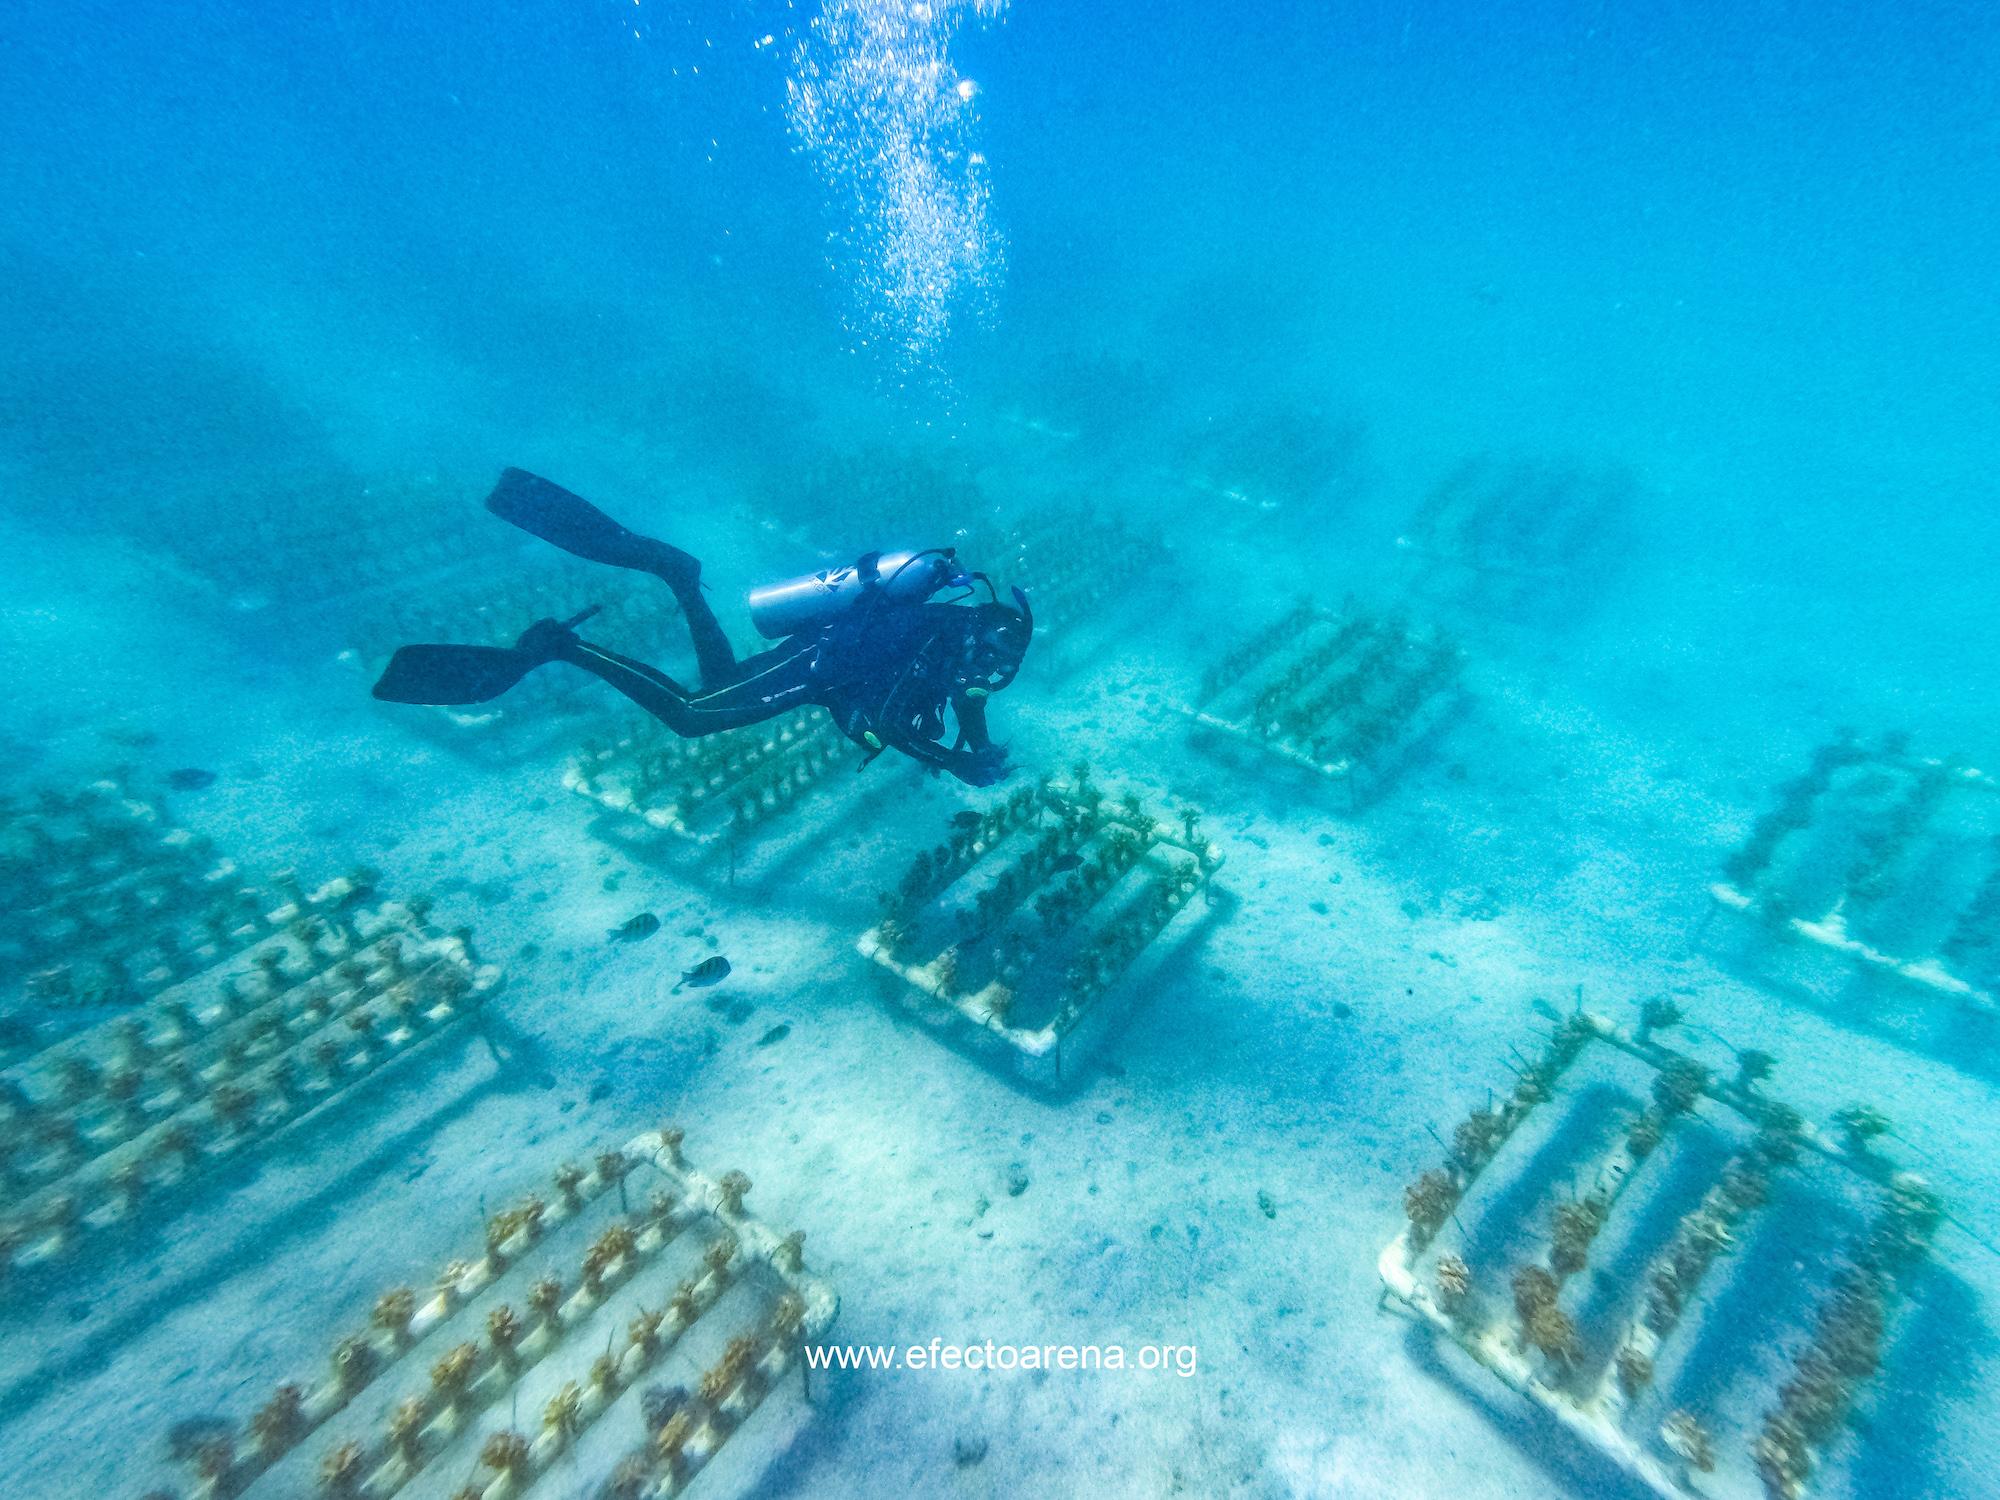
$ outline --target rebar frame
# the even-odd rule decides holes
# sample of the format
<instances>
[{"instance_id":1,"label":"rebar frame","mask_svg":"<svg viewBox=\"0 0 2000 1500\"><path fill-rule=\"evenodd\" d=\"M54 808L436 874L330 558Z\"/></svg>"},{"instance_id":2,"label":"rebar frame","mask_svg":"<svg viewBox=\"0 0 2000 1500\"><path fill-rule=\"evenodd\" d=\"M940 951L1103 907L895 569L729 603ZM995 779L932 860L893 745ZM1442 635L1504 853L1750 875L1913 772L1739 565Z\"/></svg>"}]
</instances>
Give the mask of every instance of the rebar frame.
<instances>
[{"instance_id":1,"label":"rebar frame","mask_svg":"<svg viewBox=\"0 0 2000 1500\"><path fill-rule=\"evenodd\" d=\"M1223 862L1220 852L1198 834L1199 815L1189 811L1176 838L1132 796L1113 807L1089 780L1023 789L916 859L886 903L883 919L858 938L857 949L893 977L926 1009L942 1004L975 1031L992 1036L1023 1058L1053 1057L1060 1074L1062 1045L1128 972L1175 927L1188 924L1197 894L1212 905L1211 880ZM977 883L1004 852L1015 856L992 880Z\"/></svg>"},{"instance_id":2,"label":"rebar frame","mask_svg":"<svg viewBox=\"0 0 2000 1500\"><path fill-rule=\"evenodd\" d=\"M683 739L656 725L642 724L613 741L586 746L566 767L564 786L614 816L697 846L749 839L769 824L783 820L839 773L850 772L860 752L838 731L824 710L807 707L762 724L697 739Z\"/></svg>"},{"instance_id":3,"label":"rebar frame","mask_svg":"<svg viewBox=\"0 0 2000 1500\"><path fill-rule=\"evenodd\" d=\"M0 1171L7 1197L0 1211L0 1276L57 1260L92 1244L100 1232L149 1221L167 1193L180 1198L223 1163L266 1148L276 1137L422 1049L472 1014L501 981L498 968L477 963L464 934L441 934L409 907L389 902L363 911L332 900L278 915L279 932L247 952L246 963L175 986L147 1005L17 1063L0 1076Z\"/></svg>"},{"instance_id":4,"label":"rebar frame","mask_svg":"<svg viewBox=\"0 0 2000 1500\"><path fill-rule=\"evenodd\" d=\"M315 1462L322 1485L358 1500L385 1500L440 1463L479 1461L495 1473L480 1489L490 1500L526 1494L595 1427L621 1410L633 1417L635 1444L619 1467L626 1493L658 1500L682 1493L794 1368L805 1384L802 1350L829 1331L839 1311L833 1288L803 1266L803 1235L782 1236L743 1210L750 1179L735 1171L713 1180L684 1161L677 1129L645 1133L581 1166L558 1168L552 1198L535 1193L486 1219L479 1245L445 1267L428 1294L397 1287L378 1299L369 1325L335 1343L328 1372L317 1380L282 1386L251 1421L246 1440L209 1445L191 1455L198 1500L299 1492L302 1466ZM644 1382L698 1329L742 1329L674 1412L648 1412ZM538 1436L479 1426L481 1414L513 1401L536 1370L536 1385L551 1389ZM581 1269L573 1280L548 1269L566 1258Z\"/></svg>"},{"instance_id":5,"label":"rebar frame","mask_svg":"<svg viewBox=\"0 0 2000 1500\"><path fill-rule=\"evenodd\" d=\"M1985 872L1956 912L1940 911L1945 933L1936 953L1893 953L1867 933L1869 915L1886 904L1935 888L1919 858L1926 840L1939 834L1970 798L1986 806L2000 784L1984 772L1959 762L1918 757L1896 735L1871 748L1845 733L1817 750L1804 773L1779 787L1776 805L1759 817L1708 893L1718 908L1750 915L1774 933L1842 955L1856 966L1958 1001L1973 1010L1992 1014L2000 1000L2000 831L1987 838ZM1893 781L1896 790L1869 816L1857 818L1861 835L1826 908L1798 912L1781 868L1783 852L1843 815L1836 785L1850 773L1872 773Z\"/></svg>"},{"instance_id":6,"label":"rebar frame","mask_svg":"<svg viewBox=\"0 0 2000 1500\"><path fill-rule=\"evenodd\" d=\"M1397 773L1464 705L1461 652L1441 632L1416 630L1399 619L1361 612L1350 603L1337 612L1302 602L1225 653L1203 675L1192 703L1179 707L1198 743L1216 737L1347 788L1351 808L1384 790Z\"/></svg>"},{"instance_id":7,"label":"rebar frame","mask_svg":"<svg viewBox=\"0 0 2000 1500\"><path fill-rule=\"evenodd\" d=\"M1814 1341L1800 1354L1753 1444L1753 1464L1772 1500L1799 1500L1873 1364L1824 1372L1825 1353L1853 1309L1842 1303L1856 1279L1866 1281L1878 1315L1876 1350L1889 1341L1881 1329L1895 1311L1944 1213L1925 1183L1868 1148L1866 1127L1830 1137L1761 1092L1748 1074L1721 1081L1693 1058L1582 1010L1565 1019L1539 1057L1523 1061L1510 1097L1475 1111L1455 1132L1443 1167L1426 1173L1405 1195L1412 1220L1378 1257L1385 1295L1462 1349L1469 1357L1664 1500L1699 1500L1705 1492L1684 1454L1665 1455L1627 1427L1632 1402L1651 1385L1659 1355L1676 1333L1696 1323L1702 1280L1768 1201L1768 1179L1810 1160L1828 1164L1875 1196L1879 1207L1870 1229L1851 1249L1849 1279L1821 1309ZM1579 1058L1593 1045L1604 1045L1655 1070L1653 1100L1599 1158L1590 1194L1564 1206L1543 1261L1515 1274L1515 1316L1487 1316L1462 1260L1427 1286L1418 1265L1530 1115L1554 1099ZM1647 1265L1645 1301L1618 1333L1600 1379L1579 1389L1562 1344L1575 1336L1566 1314L1539 1324L1542 1308L1558 1309L1563 1286L1587 1262L1587 1248L1662 1142L1703 1100L1721 1105L1756 1132L1715 1176L1697 1205Z\"/></svg>"}]
</instances>

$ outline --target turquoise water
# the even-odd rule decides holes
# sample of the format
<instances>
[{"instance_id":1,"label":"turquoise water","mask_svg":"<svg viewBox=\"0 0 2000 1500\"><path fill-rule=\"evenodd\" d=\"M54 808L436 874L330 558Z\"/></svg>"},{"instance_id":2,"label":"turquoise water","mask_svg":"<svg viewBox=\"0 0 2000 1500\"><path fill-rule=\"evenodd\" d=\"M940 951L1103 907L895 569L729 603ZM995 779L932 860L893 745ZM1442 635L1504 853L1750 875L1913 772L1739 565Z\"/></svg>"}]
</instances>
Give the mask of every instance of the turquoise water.
<instances>
[{"instance_id":1,"label":"turquoise water","mask_svg":"<svg viewBox=\"0 0 2000 1500\"><path fill-rule=\"evenodd\" d=\"M1811 1443L1811 1494L1988 1496L2000 1312L1994 747L1996 22L1970 5L1112 7L1002 0L446 4L24 6L0 16L0 651L8 687L0 1065L7 1072L0 1440L17 1494L479 1494L1746 1495L1786 1492L1769 1423L1843 1276L1859 1267L1884 1331ZM751 588L895 547L947 546L1035 604L1035 643L988 713L1013 774L987 790L864 754L822 714L692 750L562 663L459 715L370 701L391 650L412 640L505 647L535 619L606 605L585 636L692 680L682 612L656 581L563 558L480 508L503 466L529 468L700 558L709 601L741 649ZM1665 1331L1646 1323L1647 1288L1773 1100L1822 1130L1739 1222ZM800 1378L806 1351L927 1348L1198 1350L1180 1370L835 1368ZM481 1260L492 1215L621 1145L684 1202L660 1221L636 1178ZM1510 1092L1577 1007L1615 1027L1524 1105L1490 1164L1450 1145L1467 1112ZM1514 1272L1548 1261L1557 1205L1616 1197L1557 1301L1578 1343L1535 1332ZM624 1214L640 1234L607 1283L537 1333L528 1286ZM1636 1168L1618 1154L1671 1060L1656 1040L1701 1061L1711 1087ZM1947 1214L1910 1262L1865 1247L1907 1169ZM703 1315L607 1383L589 1366L687 1283ZM765 1373L700 1394L746 1326ZM1430 1170L1450 1183L1434 1243L1405 1193ZM1642 1325L1652 1373L1614 1399L1616 1354ZM486 1319L503 1298L532 1329L518 1370ZM302 1386L303 1426L252 1422L285 1381ZM462 1341L478 1355L463 1399L431 1372ZM687 1183L652 1132L671 1119L702 1182ZM415 1322L369 1321L383 1291L408 1285ZM329 1353L360 1330L366 1373L330 1377ZM770 1243L722 1202L737 1167ZM705 1283L699 1239L748 1247ZM1377 1259L1403 1233L1419 1297ZM529 1456L483 1464L487 1438L512 1430ZM721 982L673 988L715 954Z\"/></svg>"}]
</instances>

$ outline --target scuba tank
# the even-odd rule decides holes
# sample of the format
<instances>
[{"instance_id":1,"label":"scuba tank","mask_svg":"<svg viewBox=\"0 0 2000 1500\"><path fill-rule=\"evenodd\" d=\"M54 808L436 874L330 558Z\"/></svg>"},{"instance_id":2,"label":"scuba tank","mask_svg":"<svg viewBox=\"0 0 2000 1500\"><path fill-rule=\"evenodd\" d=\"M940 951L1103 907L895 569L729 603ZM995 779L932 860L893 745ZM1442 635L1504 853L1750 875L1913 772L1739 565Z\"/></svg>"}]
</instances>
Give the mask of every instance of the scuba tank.
<instances>
[{"instance_id":1,"label":"scuba tank","mask_svg":"<svg viewBox=\"0 0 2000 1500\"><path fill-rule=\"evenodd\" d=\"M820 628L879 592L884 603L920 603L960 577L953 548L868 554L851 565L764 585L749 593L748 606L754 628L766 639L777 639Z\"/></svg>"}]
</instances>

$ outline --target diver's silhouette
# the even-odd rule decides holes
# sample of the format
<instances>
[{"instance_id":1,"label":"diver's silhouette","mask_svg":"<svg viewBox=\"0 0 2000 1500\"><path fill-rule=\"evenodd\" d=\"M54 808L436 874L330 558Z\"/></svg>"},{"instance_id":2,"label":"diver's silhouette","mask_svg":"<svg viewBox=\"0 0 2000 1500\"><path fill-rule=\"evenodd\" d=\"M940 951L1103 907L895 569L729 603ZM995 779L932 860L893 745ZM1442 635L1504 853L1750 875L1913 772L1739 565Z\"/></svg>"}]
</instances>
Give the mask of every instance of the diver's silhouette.
<instances>
[{"instance_id":1,"label":"diver's silhouette","mask_svg":"<svg viewBox=\"0 0 2000 1500\"><path fill-rule=\"evenodd\" d=\"M581 558L655 574L673 591L687 620L700 671L700 691L691 691L655 668L582 640L574 629L598 610L596 606L567 621L539 620L511 648L429 644L399 647L372 691L379 700L453 706L490 701L542 665L565 661L601 678L685 738L757 723L807 704L827 708L843 732L867 751L863 765L889 747L973 785L989 785L1008 774L1003 746L993 743L985 721L985 700L1014 680L1033 634L1032 616L1025 594L1014 588L1015 607L1001 603L985 574L962 572L951 549L866 555L855 564L758 589L749 596L753 625L779 645L739 662L703 594L697 558L630 531L587 502L545 479L510 467L485 502L492 513ZM963 605L974 584L985 584L988 602ZM947 707L958 725L955 742L943 745ZM933 596L949 586L968 590L956 600L936 602Z\"/></svg>"}]
</instances>

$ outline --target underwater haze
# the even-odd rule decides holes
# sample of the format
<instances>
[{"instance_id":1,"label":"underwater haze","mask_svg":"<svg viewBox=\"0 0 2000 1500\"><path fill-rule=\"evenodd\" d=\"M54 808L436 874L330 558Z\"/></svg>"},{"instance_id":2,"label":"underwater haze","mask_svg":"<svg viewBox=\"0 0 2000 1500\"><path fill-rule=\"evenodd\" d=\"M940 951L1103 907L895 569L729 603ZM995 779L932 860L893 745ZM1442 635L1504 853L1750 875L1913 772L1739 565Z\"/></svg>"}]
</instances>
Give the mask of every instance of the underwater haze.
<instances>
[{"instance_id":1,"label":"underwater haze","mask_svg":"<svg viewBox=\"0 0 2000 1500\"><path fill-rule=\"evenodd\" d=\"M1148 1496L1964 1500L2000 1493L2000 605L2000 14L1974 3L1106 5L1087 0L327 0L318 6L29 0L0 13L0 748L0 1443L9 1495L63 1497Z\"/></svg>"}]
</instances>

